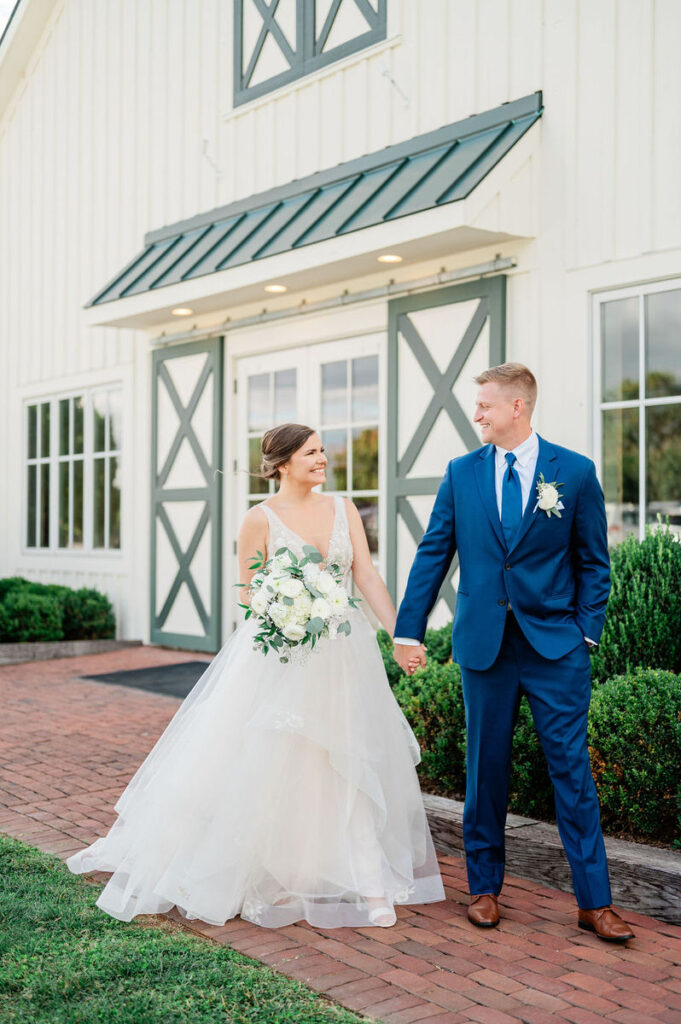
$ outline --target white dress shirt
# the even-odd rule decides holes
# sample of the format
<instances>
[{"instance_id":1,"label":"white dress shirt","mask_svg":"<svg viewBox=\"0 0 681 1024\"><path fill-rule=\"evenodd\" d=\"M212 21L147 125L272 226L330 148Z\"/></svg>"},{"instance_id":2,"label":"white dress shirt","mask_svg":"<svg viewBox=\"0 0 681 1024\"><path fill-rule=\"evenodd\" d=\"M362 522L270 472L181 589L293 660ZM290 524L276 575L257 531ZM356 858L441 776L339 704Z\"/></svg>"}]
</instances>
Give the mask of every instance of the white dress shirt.
<instances>
[{"instance_id":1,"label":"white dress shirt","mask_svg":"<svg viewBox=\"0 0 681 1024\"><path fill-rule=\"evenodd\" d=\"M535 473L539 449L539 443L536 433L532 430L528 438L512 450L516 458L513 469L518 475L521 487L522 503L522 512L524 513L535 483ZM508 471L508 464L506 460L507 450L496 445L495 454L495 484L498 512L501 520L502 508L502 490L504 473Z\"/></svg>"}]
</instances>

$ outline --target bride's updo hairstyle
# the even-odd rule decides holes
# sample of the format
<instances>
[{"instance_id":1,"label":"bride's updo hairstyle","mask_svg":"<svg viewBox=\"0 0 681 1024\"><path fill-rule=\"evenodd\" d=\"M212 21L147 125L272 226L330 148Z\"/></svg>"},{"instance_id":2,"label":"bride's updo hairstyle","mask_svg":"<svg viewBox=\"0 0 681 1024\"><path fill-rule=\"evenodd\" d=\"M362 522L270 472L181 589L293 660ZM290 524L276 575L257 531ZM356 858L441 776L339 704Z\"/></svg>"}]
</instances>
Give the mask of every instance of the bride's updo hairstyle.
<instances>
[{"instance_id":1,"label":"bride's updo hairstyle","mask_svg":"<svg viewBox=\"0 0 681 1024\"><path fill-rule=\"evenodd\" d=\"M294 423L286 423L266 431L262 437L261 444L262 459L260 476L265 479L280 479L279 467L287 462L296 451L300 449L315 431L308 426Z\"/></svg>"}]
</instances>

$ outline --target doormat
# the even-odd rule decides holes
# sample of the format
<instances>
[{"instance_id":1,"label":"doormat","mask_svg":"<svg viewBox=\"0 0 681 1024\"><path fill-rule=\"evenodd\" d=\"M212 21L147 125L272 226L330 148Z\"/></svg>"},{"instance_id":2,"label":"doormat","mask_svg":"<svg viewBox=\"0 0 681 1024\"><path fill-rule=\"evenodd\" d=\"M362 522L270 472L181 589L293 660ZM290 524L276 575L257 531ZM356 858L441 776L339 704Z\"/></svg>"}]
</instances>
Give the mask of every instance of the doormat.
<instances>
[{"instance_id":1,"label":"doormat","mask_svg":"<svg viewBox=\"0 0 681 1024\"><path fill-rule=\"evenodd\" d=\"M190 661L186 662L146 668L83 676L80 678L99 682L141 689L147 692L162 694L184 699L210 664L206 661Z\"/></svg>"}]
</instances>

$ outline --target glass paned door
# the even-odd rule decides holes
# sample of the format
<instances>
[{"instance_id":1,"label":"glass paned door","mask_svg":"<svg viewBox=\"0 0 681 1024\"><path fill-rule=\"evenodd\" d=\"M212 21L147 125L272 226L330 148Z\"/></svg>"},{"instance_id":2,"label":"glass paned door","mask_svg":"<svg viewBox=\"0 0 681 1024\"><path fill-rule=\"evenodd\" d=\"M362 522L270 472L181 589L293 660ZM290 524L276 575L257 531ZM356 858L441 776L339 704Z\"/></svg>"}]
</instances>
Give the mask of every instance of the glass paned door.
<instances>
[{"instance_id":1,"label":"glass paned door","mask_svg":"<svg viewBox=\"0 0 681 1024\"><path fill-rule=\"evenodd\" d=\"M320 413L318 420L328 459L327 480L324 490L350 497L359 510L372 554L378 557L379 445L379 364L378 352L351 356L340 359L330 358L320 362L317 376Z\"/></svg>"},{"instance_id":2,"label":"glass paned door","mask_svg":"<svg viewBox=\"0 0 681 1024\"><path fill-rule=\"evenodd\" d=\"M240 359L237 370L238 457L237 462L238 522L248 509L276 490L275 482L259 479L261 437L264 431L274 425L290 421L304 423L319 431L328 456L327 479L322 491L350 497L359 509L373 557L378 562L379 548L379 462L381 409L380 396L380 335L314 345Z\"/></svg>"},{"instance_id":3,"label":"glass paned door","mask_svg":"<svg viewBox=\"0 0 681 1024\"><path fill-rule=\"evenodd\" d=\"M298 350L288 350L284 352L242 359L239 363L237 379L237 402L239 429L239 452L237 457L239 504L241 514L275 491L275 482L259 478L261 455L261 440L264 432L274 426L289 422L301 422L299 391L301 377Z\"/></svg>"}]
</instances>

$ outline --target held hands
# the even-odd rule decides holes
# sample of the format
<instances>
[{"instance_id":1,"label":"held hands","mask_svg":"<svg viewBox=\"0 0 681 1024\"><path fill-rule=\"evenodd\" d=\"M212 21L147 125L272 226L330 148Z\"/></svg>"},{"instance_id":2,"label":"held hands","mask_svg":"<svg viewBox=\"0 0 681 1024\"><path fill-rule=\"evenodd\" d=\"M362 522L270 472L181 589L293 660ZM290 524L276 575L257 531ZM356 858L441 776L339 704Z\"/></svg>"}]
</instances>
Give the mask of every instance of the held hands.
<instances>
[{"instance_id":1,"label":"held hands","mask_svg":"<svg viewBox=\"0 0 681 1024\"><path fill-rule=\"evenodd\" d=\"M426 666L426 648L422 643L417 646L394 643L393 657L407 675L411 676L417 668Z\"/></svg>"}]
</instances>

